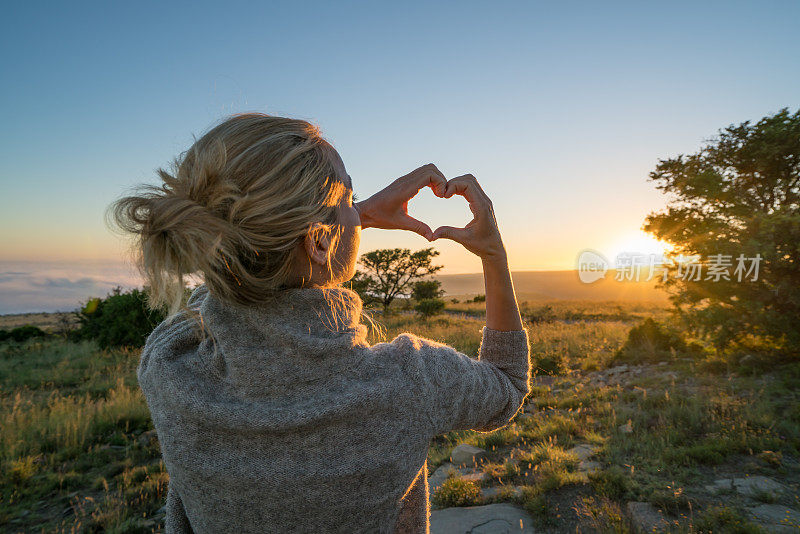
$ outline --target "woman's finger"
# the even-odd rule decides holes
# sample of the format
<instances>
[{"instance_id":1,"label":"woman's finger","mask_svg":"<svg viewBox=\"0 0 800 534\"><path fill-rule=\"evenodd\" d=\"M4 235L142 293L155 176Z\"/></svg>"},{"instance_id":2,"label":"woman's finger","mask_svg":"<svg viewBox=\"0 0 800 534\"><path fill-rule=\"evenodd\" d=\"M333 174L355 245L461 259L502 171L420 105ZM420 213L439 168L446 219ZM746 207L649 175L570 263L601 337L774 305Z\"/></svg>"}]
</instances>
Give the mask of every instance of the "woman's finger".
<instances>
[{"instance_id":1,"label":"woman's finger","mask_svg":"<svg viewBox=\"0 0 800 534\"><path fill-rule=\"evenodd\" d=\"M449 226L443 226L436 229L433 233L433 239L446 238L457 242L464 245L469 236L469 232L466 229Z\"/></svg>"},{"instance_id":2,"label":"woman's finger","mask_svg":"<svg viewBox=\"0 0 800 534\"><path fill-rule=\"evenodd\" d=\"M445 198L450 198L455 194L462 196L469 202L471 210L476 217L483 218L488 212L491 202L481 188L474 176L468 174L451 179L452 180L448 181L445 194Z\"/></svg>"},{"instance_id":3,"label":"woman's finger","mask_svg":"<svg viewBox=\"0 0 800 534\"><path fill-rule=\"evenodd\" d=\"M422 182L418 190L426 186L430 187L436 196L443 197L445 193L447 184L447 180L443 173L432 163L424 166L423 178Z\"/></svg>"},{"instance_id":4,"label":"woman's finger","mask_svg":"<svg viewBox=\"0 0 800 534\"><path fill-rule=\"evenodd\" d=\"M403 184L404 188L408 188L407 193L410 198L414 196L424 187L430 187L436 196L443 197L445 193L447 183L447 179L444 175L433 163L429 163L400 178L398 181Z\"/></svg>"},{"instance_id":5,"label":"woman's finger","mask_svg":"<svg viewBox=\"0 0 800 534\"><path fill-rule=\"evenodd\" d=\"M412 217L407 215L401 223L402 225L401 229L410 230L424 237L430 241L434 240L433 232L427 224Z\"/></svg>"}]
</instances>

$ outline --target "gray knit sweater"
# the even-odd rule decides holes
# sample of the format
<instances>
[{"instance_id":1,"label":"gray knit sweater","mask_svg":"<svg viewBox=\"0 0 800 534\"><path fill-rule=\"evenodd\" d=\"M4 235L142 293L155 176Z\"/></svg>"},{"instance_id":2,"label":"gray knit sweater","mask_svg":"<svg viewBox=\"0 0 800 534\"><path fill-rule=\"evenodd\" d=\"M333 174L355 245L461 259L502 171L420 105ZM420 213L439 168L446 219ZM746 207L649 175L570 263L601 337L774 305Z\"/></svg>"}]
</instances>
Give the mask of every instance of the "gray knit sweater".
<instances>
[{"instance_id":1,"label":"gray knit sweater","mask_svg":"<svg viewBox=\"0 0 800 534\"><path fill-rule=\"evenodd\" d=\"M388 342L370 346L360 319L362 303L356 293L345 289L289 289L270 305L245 307L223 304L201 285L192 295L188 305L200 312L207 335L202 340L190 318L183 312L160 324L147 339L138 370L138 379L151 412L170 479L167 500L166 532L231 533L271 532L338 533L428 533L429 509L426 458L431 437L457 428L489 431L504 426L520 407L531 386L527 331L501 332L484 327L478 361L448 346L405 333Z\"/></svg>"}]
</instances>

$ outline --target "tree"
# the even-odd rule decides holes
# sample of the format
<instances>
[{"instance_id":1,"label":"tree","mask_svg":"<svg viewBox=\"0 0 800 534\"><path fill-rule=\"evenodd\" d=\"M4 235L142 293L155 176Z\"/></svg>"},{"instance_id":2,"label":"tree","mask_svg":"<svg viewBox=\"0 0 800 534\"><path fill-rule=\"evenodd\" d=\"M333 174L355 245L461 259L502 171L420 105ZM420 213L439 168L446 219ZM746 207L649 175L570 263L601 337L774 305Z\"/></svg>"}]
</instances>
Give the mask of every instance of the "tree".
<instances>
[{"instance_id":1,"label":"tree","mask_svg":"<svg viewBox=\"0 0 800 534\"><path fill-rule=\"evenodd\" d=\"M379 249L363 254L360 258L360 262L364 269L354 277L364 293L376 299L383 305L384 315L388 312L389 307L394 299L401 295L409 295L415 282L440 270L443 266L432 265L432 259L440 253L432 248L423 249L412 253L410 249L394 248L396 249Z\"/></svg>"},{"instance_id":2,"label":"tree","mask_svg":"<svg viewBox=\"0 0 800 534\"><path fill-rule=\"evenodd\" d=\"M411 295L414 300L419 301L427 299L437 299L443 296L444 292L441 288L441 282L437 280L422 280L414 283L412 293Z\"/></svg>"},{"instance_id":3,"label":"tree","mask_svg":"<svg viewBox=\"0 0 800 534\"><path fill-rule=\"evenodd\" d=\"M721 348L753 337L760 338L786 351L797 352L800 348L800 241L800 110L792 114L784 109L753 124L748 121L722 130L696 154L660 160L649 178L670 198L665 211L649 214L643 229L674 246L669 256L677 262L669 268L665 287L670 291L672 300L692 330L708 336ZM687 257L697 255L702 261L700 278L679 276L687 264L678 262L680 255ZM728 278L707 276L712 263L728 266ZM736 272L742 260L749 273Z\"/></svg>"}]
</instances>

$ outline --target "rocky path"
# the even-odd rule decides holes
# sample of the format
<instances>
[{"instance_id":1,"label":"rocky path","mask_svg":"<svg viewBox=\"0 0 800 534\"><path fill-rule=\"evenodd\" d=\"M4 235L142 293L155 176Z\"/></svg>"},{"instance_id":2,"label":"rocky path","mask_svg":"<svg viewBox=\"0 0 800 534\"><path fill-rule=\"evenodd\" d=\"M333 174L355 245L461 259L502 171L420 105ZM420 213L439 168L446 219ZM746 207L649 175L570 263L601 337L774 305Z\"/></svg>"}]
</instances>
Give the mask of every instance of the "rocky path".
<instances>
[{"instance_id":1,"label":"rocky path","mask_svg":"<svg viewBox=\"0 0 800 534\"><path fill-rule=\"evenodd\" d=\"M497 476L492 476L487 457L496 465L513 463L515 453L523 452L518 445L503 450L504 457L498 460L496 451L490 452L463 442L452 450L449 460L436 468L428 479L432 498L449 479L459 479L478 486L479 494L473 496L469 506L452 506L438 509L432 502L431 534L471 534L597 531L597 523L578 517L577 506L569 502L557 509L559 516L543 523L541 517L527 512L525 487L498 483ZM744 512L746 519L765 532L800 532L800 499L799 495L800 463L786 458L785 469L794 474L785 481L781 475L766 476L753 469L753 465L725 466L731 470L730 475L721 477L719 470L697 470L706 480L686 489L695 502L723 504ZM693 394L693 377L680 368L661 364L644 365L622 365L601 371L584 374L580 379L581 387L596 388L610 387L631 390L652 388L660 383L667 384L677 392ZM649 502L629 501L615 504L625 527L633 532L666 532L677 527L685 529L690 518L671 515ZM594 495L587 478L590 474L607 467L607 458L603 457L601 445L577 442L565 451L572 459L575 476L583 478L563 493L576 501ZM549 413L565 415L565 411L537 405L529 401L515 420L524 422L527 417L541 417ZM558 378L546 377L537 384L558 392L560 386ZM616 429L619 434L633 433L633 426L629 422Z\"/></svg>"}]
</instances>

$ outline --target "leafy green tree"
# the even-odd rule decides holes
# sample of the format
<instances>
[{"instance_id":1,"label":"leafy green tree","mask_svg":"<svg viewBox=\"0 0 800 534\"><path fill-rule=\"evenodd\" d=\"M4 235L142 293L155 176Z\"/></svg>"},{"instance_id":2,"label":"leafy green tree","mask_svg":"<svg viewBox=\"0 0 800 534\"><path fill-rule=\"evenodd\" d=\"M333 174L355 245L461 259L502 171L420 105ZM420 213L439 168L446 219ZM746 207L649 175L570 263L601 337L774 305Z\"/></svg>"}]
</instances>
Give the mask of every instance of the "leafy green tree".
<instances>
[{"instance_id":1,"label":"leafy green tree","mask_svg":"<svg viewBox=\"0 0 800 534\"><path fill-rule=\"evenodd\" d=\"M671 257L698 255L703 262L701 276L687 276L687 262L672 265L664 284L671 293L673 302L684 316L689 327L713 340L720 348L755 337L783 350L793 352L800 350L800 200L800 110L793 114L784 109L755 123L746 122L723 129L696 154L661 160L649 177L670 199L665 211L649 214L643 229L674 246ZM711 264L730 263L728 279L709 276Z\"/></svg>"},{"instance_id":2,"label":"leafy green tree","mask_svg":"<svg viewBox=\"0 0 800 534\"><path fill-rule=\"evenodd\" d=\"M146 339L155 327L166 318L166 312L162 310L153 310L149 308L145 290L133 289L123 293L120 287L116 287L105 299L94 298L89 300L77 313L81 327L75 336L84 339L95 339L100 347L104 349L113 347L126 346L140 347L144 345Z\"/></svg>"},{"instance_id":3,"label":"leafy green tree","mask_svg":"<svg viewBox=\"0 0 800 534\"><path fill-rule=\"evenodd\" d=\"M383 305L384 314L388 312L389 307L395 298L401 295L410 296L414 283L439 271L444 266L432 265L433 258L440 253L432 248L423 249L412 253L410 249L394 248L396 249L379 249L363 254L360 258L360 263L364 270L357 273L355 278L363 292L373 297Z\"/></svg>"},{"instance_id":4,"label":"leafy green tree","mask_svg":"<svg viewBox=\"0 0 800 534\"><path fill-rule=\"evenodd\" d=\"M414 283L411 296L414 300L419 301L427 299L437 299L443 296L444 292L441 288L441 282L437 280L422 280Z\"/></svg>"}]
</instances>

